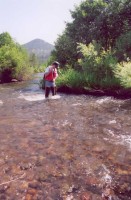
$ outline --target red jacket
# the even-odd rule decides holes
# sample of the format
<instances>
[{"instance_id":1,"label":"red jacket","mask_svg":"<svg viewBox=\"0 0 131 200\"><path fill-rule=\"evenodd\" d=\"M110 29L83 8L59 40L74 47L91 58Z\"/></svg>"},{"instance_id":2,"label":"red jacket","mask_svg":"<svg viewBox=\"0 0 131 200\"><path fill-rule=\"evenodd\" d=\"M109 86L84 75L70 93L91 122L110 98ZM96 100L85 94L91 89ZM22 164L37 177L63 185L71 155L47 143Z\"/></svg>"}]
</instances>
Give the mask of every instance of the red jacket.
<instances>
[{"instance_id":1,"label":"red jacket","mask_svg":"<svg viewBox=\"0 0 131 200\"><path fill-rule=\"evenodd\" d=\"M56 68L52 70L51 70L48 75L45 75L45 80L50 81L51 81L55 80L58 76L57 69Z\"/></svg>"}]
</instances>

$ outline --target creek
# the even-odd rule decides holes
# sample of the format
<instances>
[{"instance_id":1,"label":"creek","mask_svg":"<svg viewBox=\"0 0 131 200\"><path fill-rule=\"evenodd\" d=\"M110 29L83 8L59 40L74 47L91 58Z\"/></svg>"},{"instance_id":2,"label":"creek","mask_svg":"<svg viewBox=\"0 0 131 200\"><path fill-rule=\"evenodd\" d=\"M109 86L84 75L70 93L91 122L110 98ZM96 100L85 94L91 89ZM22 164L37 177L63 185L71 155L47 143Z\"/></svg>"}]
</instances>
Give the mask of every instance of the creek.
<instances>
[{"instance_id":1,"label":"creek","mask_svg":"<svg viewBox=\"0 0 131 200\"><path fill-rule=\"evenodd\" d=\"M45 100L44 95L44 91L40 89L38 84L41 74L37 74L33 80L19 83L3 84L0 85L0 199L19 200L107 200L131 200L131 99L122 100L111 97L99 97L88 95L70 95L58 93L56 97Z\"/></svg>"}]
</instances>

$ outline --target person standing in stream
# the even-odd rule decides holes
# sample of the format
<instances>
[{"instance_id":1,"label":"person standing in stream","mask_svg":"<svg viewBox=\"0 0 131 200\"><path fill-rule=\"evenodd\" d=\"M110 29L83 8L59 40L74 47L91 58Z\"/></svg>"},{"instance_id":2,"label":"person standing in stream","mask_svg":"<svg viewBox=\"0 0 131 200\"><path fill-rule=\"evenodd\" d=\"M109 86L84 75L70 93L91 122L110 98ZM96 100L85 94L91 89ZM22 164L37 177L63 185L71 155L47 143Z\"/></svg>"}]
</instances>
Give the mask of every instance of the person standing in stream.
<instances>
[{"instance_id":1,"label":"person standing in stream","mask_svg":"<svg viewBox=\"0 0 131 200\"><path fill-rule=\"evenodd\" d=\"M60 64L58 63L60 62L55 61L51 64L53 65L48 66L45 71L44 75L45 83L45 98L48 98L50 93L50 89L51 91L53 96L56 95L56 85L55 81L58 76L58 69Z\"/></svg>"}]
</instances>

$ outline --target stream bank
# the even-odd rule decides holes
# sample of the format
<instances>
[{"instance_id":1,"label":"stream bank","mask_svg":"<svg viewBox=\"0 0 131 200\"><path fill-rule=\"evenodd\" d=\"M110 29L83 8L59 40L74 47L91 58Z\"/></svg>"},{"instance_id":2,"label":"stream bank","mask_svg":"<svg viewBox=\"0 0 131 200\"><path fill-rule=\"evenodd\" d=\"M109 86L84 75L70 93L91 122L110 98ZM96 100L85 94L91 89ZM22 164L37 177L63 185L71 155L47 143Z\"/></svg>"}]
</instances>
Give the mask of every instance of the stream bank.
<instances>
[{"instance_id":1,"label":"stream bank","mask_svg":"<svg viewBox=\"0 0 131 200\"><path fill-rule=\"evenodd\" d=\"M93 89L77 88L73 88L66 86L62 86L57 89L59 93L60 92L68 94L75 94L80 95L78 94L92 95L101 97L102 96L108 96L116 98L124 99L128 99L131 98L131 89L119 89L115 90L111 89L103 89L105 90L98 89Z\"/></svg>"}]
</instances>

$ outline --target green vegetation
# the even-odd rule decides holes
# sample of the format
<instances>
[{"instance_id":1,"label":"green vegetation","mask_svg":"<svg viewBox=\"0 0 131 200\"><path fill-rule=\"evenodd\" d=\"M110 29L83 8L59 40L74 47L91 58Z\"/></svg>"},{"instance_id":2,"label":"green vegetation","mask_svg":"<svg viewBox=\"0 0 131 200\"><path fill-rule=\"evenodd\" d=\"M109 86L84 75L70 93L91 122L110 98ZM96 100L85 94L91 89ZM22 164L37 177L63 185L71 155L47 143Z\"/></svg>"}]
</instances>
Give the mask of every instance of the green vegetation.
<instances>
[{"instance_id":1,"label":"green vegetation","mask_svg":"<svg viewBox=\"0 0 131 200\"><path fill-rule=\"evenodd\" d=\"M66 23L66 27L62 35L59 35L58 39L57 39L50 58L39 67L36 55L34 54L27 55L26 51L18 44L14 41L8 33L0 34L0 82L9 81L13 78L20 80L28 78L33 69L35 73L42 72L50 64L55 60L58 60L62 65L61 74L57 82L58 86L66 86L74 88L84 88L107 89L131 88L131 13L130 15L131 8L131 4L130 0L83 0L79 6L75 7L74 11L71 10L72 22Z\"/></svg>"},{"instance_id":2,"label":"green vegetation","mask_svg":"<svg viewBox=\"0 0 131 200\"><path fill-rule=\"evenodd\" d=\"M18 43L14 42L9 33L5 32L5 33L0 34L0 82L9 82L13 79L21 80L29 78L33 71L34 70L30 67L28 55L27 53Z\"/></svg>"},{"instance_id":3,"label":"green vegetation","mask_svg":"<svg viewBox=\"0 0 131 200\"><path fill-rule=\"evenodd\" d=\"M118 78L122 86L126 88L131 88L131 62L121 62L123 63L118 63L115 69L114 68L115 77Z\"/></svg>"},{"instance_id":4,"label":"green vegetation","mask_svg":"<svg viewBox=\"0 0 131 200\"><path fill-rule=\"evenodd\" d=\"M57 79L57 83L58 87L61 86L65 86L65 85L69 87L72 87L76 89L76 88L80 88L84 87L84 84L86 87L85 81L85 77L83 73L81 76L80 72L77 71L72 68L68 68L70 69L62 70L61 76L60 74L58 81Z\"/></svg>"},{"instance_id":5,"label":"green vegetation","mask_svg":"<svg viewBox=\"0 0 131 200\"><path fill-rule=\"evenodd\" d=\"M100 47L98 49L97 45L91 43L87 46L82 44L79 45L80 51L82 53L83 57L82 59L79 59L80 66L82 67L82 71L86 74L86 81L91 88L95 87L96 88L100 88L104 89L108 87L109 88L119 87L119 85L118 81L114 76L113 70L116 66L117 62L116 58L113 56L111 51L110 50L106 51L105 50L101 50Z\"/></svg>"},{"instance_id":6,"label":"green vegetation","mask_svg":"<svg viewBox=\"0 0 131 200\"><path fill-rule=\"evenodd\" d=\"M63 68L62 74L58 80L58 85L66 85L72 87L79 87L107 89L131 88L131 21L131 15L130 17L131 4L130 0L85 0L77 7L75 7L75 11L71 11L71 13L73 20L71 23L67 23L63 34L59 36L55 44L55 49L52 55L60 62Z\"/></svg>"}]
</instances>

